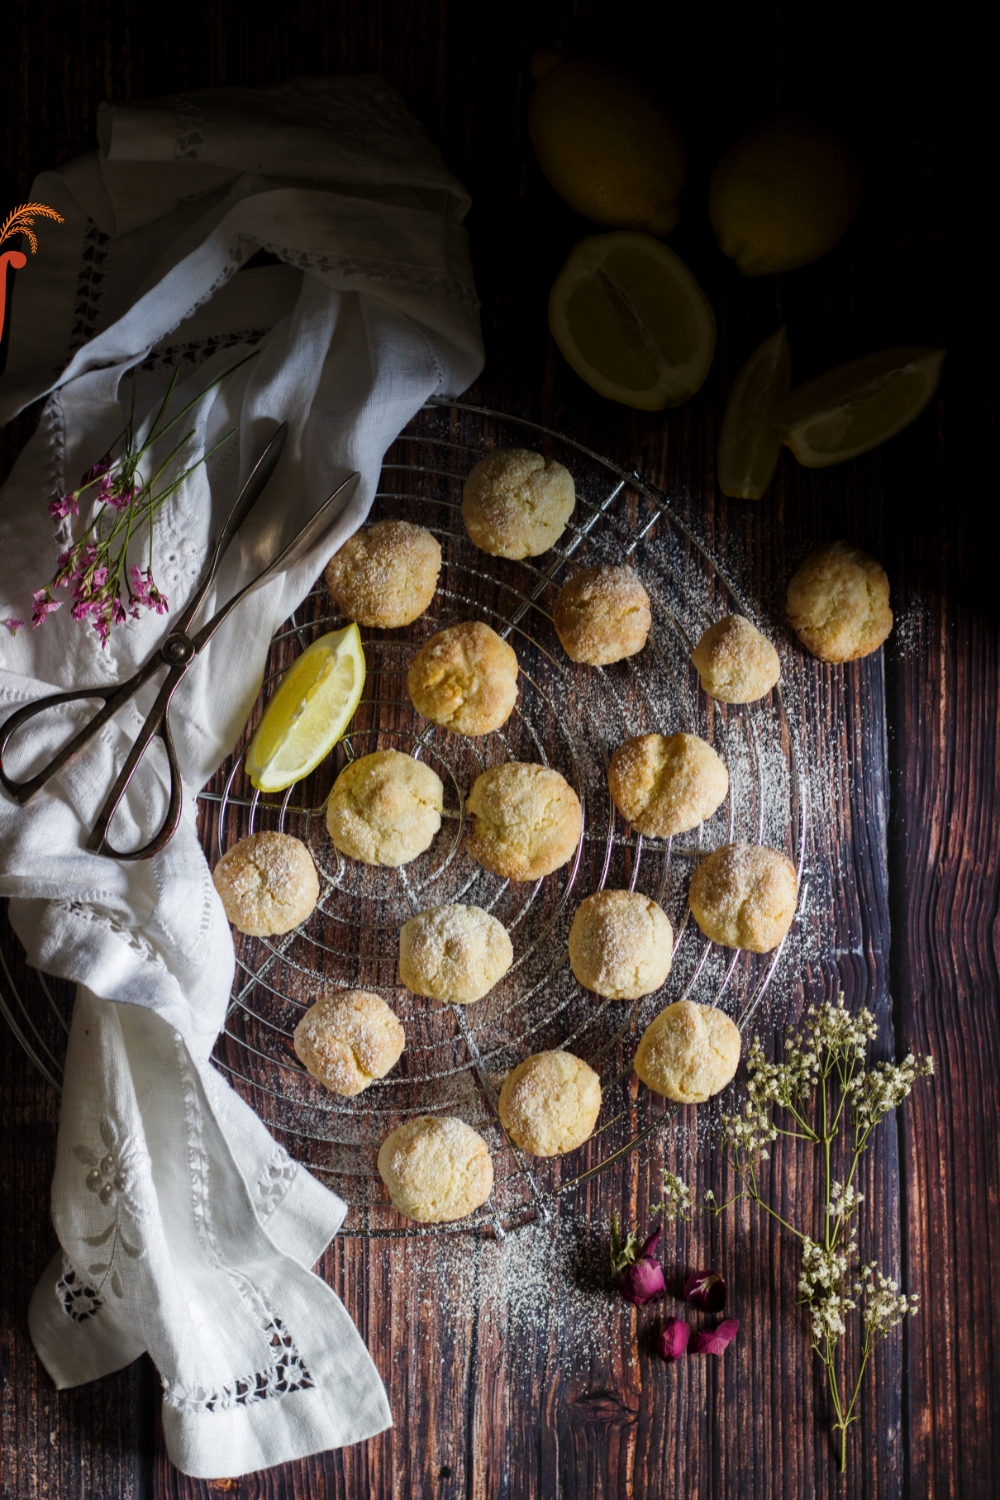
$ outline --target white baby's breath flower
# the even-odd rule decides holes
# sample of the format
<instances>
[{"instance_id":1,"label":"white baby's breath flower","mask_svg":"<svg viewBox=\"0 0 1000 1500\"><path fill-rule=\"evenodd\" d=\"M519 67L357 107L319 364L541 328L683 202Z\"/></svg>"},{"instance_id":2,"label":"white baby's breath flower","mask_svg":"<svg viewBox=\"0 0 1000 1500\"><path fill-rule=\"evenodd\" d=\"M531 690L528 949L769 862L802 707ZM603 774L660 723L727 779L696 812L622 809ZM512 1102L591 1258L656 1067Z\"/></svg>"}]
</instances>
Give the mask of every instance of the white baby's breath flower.
<instances>
[{"instance_id":1,"label":"white baby's breath flower","mask_svg":"<svg viewBox=\"0 0 1000 1500\"><path fill-rule=\"evenodd\" d=\"M691 1190L675 1173L663 1172L663 1201L657 1205L653 1205L654 1210L661 1212L665 1221L688 1221L693 1215L693 1204Z\"/></svg>"}]
</instances>

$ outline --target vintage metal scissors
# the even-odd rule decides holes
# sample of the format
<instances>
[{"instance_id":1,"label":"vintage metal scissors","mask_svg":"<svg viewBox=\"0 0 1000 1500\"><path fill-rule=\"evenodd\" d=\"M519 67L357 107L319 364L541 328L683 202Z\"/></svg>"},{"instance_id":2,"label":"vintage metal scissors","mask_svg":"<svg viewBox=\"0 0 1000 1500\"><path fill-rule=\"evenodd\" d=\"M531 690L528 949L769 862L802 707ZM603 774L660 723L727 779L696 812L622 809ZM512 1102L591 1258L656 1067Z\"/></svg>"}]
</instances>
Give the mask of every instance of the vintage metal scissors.
<instances>
[{"instance_id":1,"label":"vintage metal scissors","mask_svg":"<svg viewBox=\"0 0 1000 1500\"><path fill-rule=\"evenodd\" d=\"M187 670L237 604L248 594L305 556L336 521L353 494L360 475L353 473L335 490L287 546L276 555L193 635L188 632L231 542L263 492L277 464L288 432L284 423L274 433L239 494L225 522L202 581L154 655L134 675L121 684L71 690L44 697L16 711L0 728L0 782L19 804L24 805L158 672L166 666L167 676L98 817L86 846L89 851L123 860L149 859L164 849L179 825L183 802L182 780L167 716L171 700ZM113 848L108 839L109 825L152 739L159 738L165 746L170 776L169 800L164 822L156 835L141 848L126 852ZM41 771L21 783L11 779L2 762L11 738L34 717L57 705L89 699L104 699L104 705Z\"/></svg>"}]
</instances>

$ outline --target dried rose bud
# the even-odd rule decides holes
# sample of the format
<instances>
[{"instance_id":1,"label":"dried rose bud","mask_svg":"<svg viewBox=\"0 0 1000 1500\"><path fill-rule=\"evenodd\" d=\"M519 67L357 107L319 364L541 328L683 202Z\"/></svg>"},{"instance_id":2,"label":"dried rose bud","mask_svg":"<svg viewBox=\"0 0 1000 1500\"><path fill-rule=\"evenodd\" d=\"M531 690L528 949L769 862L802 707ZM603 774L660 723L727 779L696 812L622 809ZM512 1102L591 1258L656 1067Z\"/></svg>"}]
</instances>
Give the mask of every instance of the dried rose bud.
<instances>
[{"instance_id":1,"label":"dried rose bud","mask_svg":"<svg viewBox=\"0 0 1000 1500\"><path fill-rule=\"evenodd\" d=\"M690 1352L720 1355L735 1337L739 1328L739 1321L735 1319L727 1319L718 1325L716 1329L696 1333L691 1341Z\"/></svg>"},{"instance_id":2,"label":"dried rose bud","mask_svg":"<svg viewBox=\"0 0 1000 1500\"><path fill-rule=\"evenodd\" d=\"M664 1295L666 1291L666 1283L662 1269L654 1254L662 1232L657 1230L640 1244L638 1237L630 1230L622 1240L617 1216L612 1216L611 1263L617 1287L623 1298L632 1305L641 1306Z\"/></svg>"},{"instance_id":3,"label":"dried rose bud","mask_svg":"<svg viewBox=\"0 0 1000 1500\"><path fill-rule=\"evenodd\" d=\"M665 1321L662 1329L655 1339L654 1349L666 1363L676 1362L686 1351L691 1334L690 1326L684 1321L674 1317L669 1317Z\"/></svg>"},{"instance_id":4,"label":"dried rose bud","mask_svg":"<svg viewBox=\"0 0 1000 1500\"><path fill-rule=\"evenodd\" d=\"M696 1272L687 1279L684 1288L684 1299L711 1313L720 1312L726 1303L726 1283L719 1272L712 1270Z\"/></svg>"},{"instance_id":5,"label":"dried rose bud","mask_svg":"<svg viewBox=\"0 0 1000 1500\"><path fill-rule=\"evenodd\" d=\"M666 1291L666 1283L660 1263L648 1256L643 1255L631 1266L621 1273L617 1279L618 1288L623 1298L632 1305L641 1306L663 1296Z\"/></svg>"}]
</instances>

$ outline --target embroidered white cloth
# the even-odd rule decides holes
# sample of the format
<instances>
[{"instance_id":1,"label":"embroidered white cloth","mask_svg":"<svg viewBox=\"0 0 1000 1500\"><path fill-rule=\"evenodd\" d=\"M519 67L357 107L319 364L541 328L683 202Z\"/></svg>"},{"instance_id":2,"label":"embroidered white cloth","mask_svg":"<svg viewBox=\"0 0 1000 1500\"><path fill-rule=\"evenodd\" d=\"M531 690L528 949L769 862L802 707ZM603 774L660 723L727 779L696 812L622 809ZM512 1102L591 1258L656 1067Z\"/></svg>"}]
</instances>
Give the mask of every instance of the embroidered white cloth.
<instances>
[{"instance_id":1,"label":"embroidered white cloth","mask_svg":"<svg viewBox=\"0 0 1000 1500\"><path fill-rule=\"evenodd\" d=\"M40 428L20 457L0 501L0 621L30 620L31 599L85 519L52 522L46 503L75 486L123 426L136 373L136 415L147 418L180 362L179 406L253 349L260 352L195 406L187 462L206 452L233 426L240 432L174 493L157 520L152 571L175 612L192 593L212 534L277 420L291 429L281 463L259 506L259 526L219 575L202 619L255 571L256 541L275 527L290 537L351 469L361 471L360 488L329 544L236 609L177 693L170 716L185 783L185 817L170 847L153 860L131 865L87 854L84 839L157 685L116 720L22 811L0 792L0 887L32 964L79 983L66 1064L52 1206L61 1252L42 1278L29 1309L32 1338L59 1387L90 1380L150 1351L163 1380L167 1450L177 1467L194 1476L234 1475L367 1437L392 1422L380 1378L339 1299L310 1269L341 1223L345 1206L286 1155L208 1061L232 989L232 939L195 834L195 795L238 736L259 687L269 638L370 507L385 447L430 395L460 393L480 371L483 356L463 219L469 200L399 98L379 77L303 80L265 90L223 90L101 110L98 152L38 178L31 196L64 214L17 280L8 366L0 385L0 421L48 392ZM167 622L151 613L114 629L109 649L64 606L37 630L0 626L0 712L56 689L124 678L152 652ZM154 746L115 829L116 839L148 837L163 807L166 759ZM34 732L15 775L48 753L66 726ZM282 262L241 269L263 247Z\"/></svg>"}]
</instances>

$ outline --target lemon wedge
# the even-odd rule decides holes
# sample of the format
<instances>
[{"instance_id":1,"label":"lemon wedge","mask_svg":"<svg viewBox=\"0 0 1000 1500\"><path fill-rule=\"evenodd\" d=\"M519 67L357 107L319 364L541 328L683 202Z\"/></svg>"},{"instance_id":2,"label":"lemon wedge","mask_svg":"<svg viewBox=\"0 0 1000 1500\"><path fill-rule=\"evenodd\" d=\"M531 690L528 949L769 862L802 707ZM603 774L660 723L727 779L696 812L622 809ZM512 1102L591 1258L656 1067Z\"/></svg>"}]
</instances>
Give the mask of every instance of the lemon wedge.
<instances>
[{"instance_id":1,"label":"lemon wedge","mask_svg":"<svg viewBox=\"0 0 1000 1500\"><path fill-rule=\"evenodd\" d=\"M740 370L727 399L719 435L717 461L718 483L723 494L729 497L761 499L773 479L780 452L781 442L774 427L775 412L790 388L791 356L786 332L783 328L757 346Z\"/></svg>"},{"instance_id":2,"label":"lemon wedge","mask_svg":"<svg viewBox=\"0 0 1000 1500\"><path fill-rule=\"evenodd\" d=\"M621 231L584 238L575 246L553 286L549 301L549 325L561 352L579 376L601 395L635 408L657 410L683 403L700 388L710 369L716 338L715 318L704 292L679 256L651 236L640 232Z\"/></svg>"},{"instance_id":3,"label":"lemon wedge","mask_svg":"<svg viewBox=\"0 0 1000 1500\"><path fill-rule=\"evenodd\" d=\"M311 645L291 667L267 707L246 754L246 767L253 786L263 792L281 791L309 774L332 749L345 732L361 698L366 674L365 659L357 624L351 624L342 630L324 635Z\"/></svg>"},{"instance_id":4,"label":"lemon wedge","mask_svg":"<svg viewBox=\"0 0 1000 1500\"><path fill-rule=\"evenodd\" d=\"M826 467L865 453L900 432L922 412L937 391L946 350L906 346L881 351L843 365L791 391L779 407L774 423L781 441L790 447L800 464L809 467Z\"/></svg>"}]
</instances>

